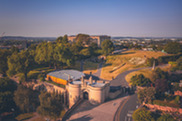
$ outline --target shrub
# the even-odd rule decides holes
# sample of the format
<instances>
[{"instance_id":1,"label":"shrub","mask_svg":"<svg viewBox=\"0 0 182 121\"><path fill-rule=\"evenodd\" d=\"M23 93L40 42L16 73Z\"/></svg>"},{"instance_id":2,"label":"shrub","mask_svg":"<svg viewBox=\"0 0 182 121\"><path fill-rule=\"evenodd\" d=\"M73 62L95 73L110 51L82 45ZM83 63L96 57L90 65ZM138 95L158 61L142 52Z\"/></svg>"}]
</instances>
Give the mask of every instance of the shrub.
<instances>
[{"instance_id":1,"label":"shrub","mask_svg":"<svg viewBox=\"0 0 182 121\"><path fill-rule=\"evenodd\" d=\"M135 110L132 116L132 117L134 120L135 121L154 121L156 120L152 117L152 113L151 112L146 110L147 109L141 108L143 109L138 108L140 109Z\"/></svg>"},{"instance_id":2,"label":"shrub","mask_svg":"<svg viewBox=\"0 0 182 121\"><path fill-rule=\"evenodd\" d=\"M162 106L167 106L177 108L181 107L177 104L167 103L169 102L158 100L154 100L153 103L154 104Z\"/></svg>"},{"instance_id":3,"label":"shrub","mask_svg":"<svg viewBox=\"0 0 182 121\"><path fill-rule=\"evenodd\" d=\"M173 117L172 116L168 114L165 114L161 116L156 120L159 121L175 121Z\"/></svg>"}]
</instances>

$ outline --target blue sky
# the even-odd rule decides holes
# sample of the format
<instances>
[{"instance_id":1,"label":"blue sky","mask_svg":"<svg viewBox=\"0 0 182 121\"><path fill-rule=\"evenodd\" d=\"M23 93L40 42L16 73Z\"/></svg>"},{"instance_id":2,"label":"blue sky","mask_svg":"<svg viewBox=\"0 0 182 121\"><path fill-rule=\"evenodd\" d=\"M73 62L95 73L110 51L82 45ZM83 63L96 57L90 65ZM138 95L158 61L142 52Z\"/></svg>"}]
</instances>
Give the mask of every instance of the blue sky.
<instances>
[{"instance_id":1,"label":"blue sky","mask_svg":"<svg viewBox=\"0 0 182 121\"><path fill-rule=\"evenodd\" d=\"M45 37L57 37L65 34L72 35L80 33L84 33L93 35L97 35L124 36L132 36L143 37L147 36L152 37L182 37L182 0L0 0L0 34L6 31L5 35L20 36Z\"/></svg>"}]
</instances>

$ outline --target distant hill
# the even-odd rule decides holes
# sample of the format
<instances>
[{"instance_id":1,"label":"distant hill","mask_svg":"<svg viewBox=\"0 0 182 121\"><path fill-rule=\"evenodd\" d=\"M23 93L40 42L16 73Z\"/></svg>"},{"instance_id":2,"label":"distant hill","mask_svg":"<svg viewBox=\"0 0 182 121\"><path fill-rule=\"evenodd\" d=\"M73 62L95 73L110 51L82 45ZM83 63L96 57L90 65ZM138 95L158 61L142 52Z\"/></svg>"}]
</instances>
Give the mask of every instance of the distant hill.
<instances>
[{"instance_id":1,"label":"distant hill","mask_svg":"<svg viewBox=\"0 0 182 121\"><path fill-rule=\"evenodd\" d=\"M52 41L56 40L56 37L29 37L15 36L5 36L0 39L2 40L13 40L26 41L24 40L29 41Z\"/></svg>"},{"instance_id":2,"label":"distant hill","mask_svg":"<svg viewBox=\"0 0 182 121\"><path fill-rule=\"evenodd\" d=\"M114 36L116 37L111 37L111 39L182 39L182 37L132 37L128 36L124 37L116 36L118 37Z\"/></svg>"}]
</instances>

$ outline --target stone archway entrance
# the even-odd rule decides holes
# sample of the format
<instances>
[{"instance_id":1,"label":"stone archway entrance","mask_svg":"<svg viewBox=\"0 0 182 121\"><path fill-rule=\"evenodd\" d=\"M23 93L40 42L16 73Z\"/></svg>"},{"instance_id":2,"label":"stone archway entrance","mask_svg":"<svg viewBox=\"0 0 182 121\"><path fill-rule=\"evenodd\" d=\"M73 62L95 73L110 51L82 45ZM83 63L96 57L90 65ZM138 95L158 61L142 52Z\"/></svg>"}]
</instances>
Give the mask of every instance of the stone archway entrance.
<instances>
[{"instance_id":1,"label":"stone archway entrance","mask_svg":"<svg viewBox=\"0 0 182 121\"><path fill-rule=\"evenodd\" d=\"M89 97L88 92L84 92L83 95L83 99L89 100L88 99L88 95Z\"/></svg>"}]
</instances>

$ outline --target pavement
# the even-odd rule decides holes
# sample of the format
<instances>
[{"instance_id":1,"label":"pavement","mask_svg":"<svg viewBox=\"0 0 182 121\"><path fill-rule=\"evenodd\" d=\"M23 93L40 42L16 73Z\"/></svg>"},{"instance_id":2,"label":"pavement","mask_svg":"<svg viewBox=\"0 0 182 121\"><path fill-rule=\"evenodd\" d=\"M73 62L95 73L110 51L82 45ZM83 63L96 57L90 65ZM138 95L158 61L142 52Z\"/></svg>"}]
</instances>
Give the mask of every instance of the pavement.
<instances>
[{"instance_id":1,"label":"pavement","mask_svg":"<svg viewBox=\"0 0 182 121\"><path fill-rule=\"evenodd\" d=\"M137 102L137 94L136 94L129 96L126 100L122 102L117 111L115 117L114 121L132 121L132 114L128 114L130 113L128 112L135 111L139 105Z\"/></svg>"},{"instance_id":2,"label":"pavement","mask_svg":"<svg viewBox=\"0 0 182 121\"><path fill-rule=\"evenodd\" d=\"M103 103L97 106L92 105L88 100L85 100L78 108L73 111L71 115L67 121L113 121L113 118L116 112L120 105L120 103L128 98L128 96L127 96L120 98Z\"/></svg>"}]
</instances>

